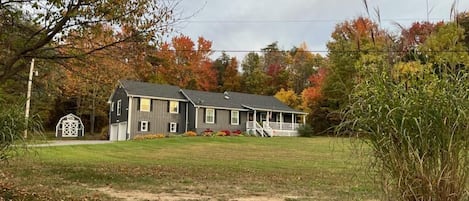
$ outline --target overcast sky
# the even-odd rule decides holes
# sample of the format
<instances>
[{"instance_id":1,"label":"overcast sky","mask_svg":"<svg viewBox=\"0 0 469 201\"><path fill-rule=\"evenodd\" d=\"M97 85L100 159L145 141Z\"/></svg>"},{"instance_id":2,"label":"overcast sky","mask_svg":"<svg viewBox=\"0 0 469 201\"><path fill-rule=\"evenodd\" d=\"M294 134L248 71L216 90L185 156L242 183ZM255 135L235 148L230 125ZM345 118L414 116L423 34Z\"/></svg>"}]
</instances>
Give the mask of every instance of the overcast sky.
<instances>
[{"instance_id":1,"label":"overcast sky","mask_svg":"<svg viewBox=\"0 0 469 201\"><path fill-rule=\"evenodd\" d=\"M212 50L226 50L229 55L236 56L240 59L246 52L237 53L229 51L257 51L278 40L280 49L290 49L294 46L298 46L304 41L311 51L326 51L326 44L336 24L361 16L368 16L362 0L182 0L178 8L182 15L186 16L194 14L187 22L178 25L177 30L181 33L191 37L195 42L199 35L213 42ZM371 16L376 19L375 8L379 9L383 26L390 30L397 31L396 27L392 24L396 22L406 26L415 21L422 21L427 19L427 1L430 21L449 20L451 8L453 1L449 0L368 0ZM469 10L469 0L459 0L456 4L459 11ZM220 53L215 53L213 57L217 57Z\"/></svg>"}]
</instances>

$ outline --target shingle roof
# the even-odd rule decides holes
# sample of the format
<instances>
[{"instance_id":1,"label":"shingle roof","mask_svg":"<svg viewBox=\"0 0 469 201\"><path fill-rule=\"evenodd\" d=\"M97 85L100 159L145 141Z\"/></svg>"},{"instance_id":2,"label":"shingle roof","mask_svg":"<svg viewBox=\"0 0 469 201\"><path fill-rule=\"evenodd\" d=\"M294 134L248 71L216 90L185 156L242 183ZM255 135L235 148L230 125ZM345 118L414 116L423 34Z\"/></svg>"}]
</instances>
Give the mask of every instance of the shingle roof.
<instances>
[{"instance_id":1,"label":"shingle roof","mask_svg":"<svg viewBox=\"0 0 469 201\"><path fill-rule=\"evenodd\" d=\"M182 89L183 93L195 104L199 106L214 107L228 108L237 109L251 109L273 111L278 111L298 113L304 113L293 109L289 107L274 97L272 96L267 96L251 94L235 92L216 93L210 92L199 91L191 90L186 90Z\"/></svg>"},{"instance_id":2,"label":"shingle roof","mask_svg":"<svg viewBox=\"0 0 469 201\"><path fill-rule=\"evenodd\" d=\"M182 89L176 86L148 83L126 80L119 81L129 96L137 96L161 98L169 99L186 100L188 99L197 106L213 107L224 108L237 109L241 110L246 109L250 109L285 112L300 113L304 113L289 107L274 97L272 96L267 96L243 93L235 92L230 92L220 93L201 91Z\"/></svg>"},{"instance_id":3,"label":"shingle roof","mask_svg":"<svg viewBox=\"0 0 469 201\"><path fill-rule=\"evenodd\" d=\"M180 88L176 86L169 85L165 85L149 83L134 81L126 80L123 80L119 81L129 96L138 96L153 97L171 99L186 100L186 98L179 92Z\"/></svg>"}]
</instances>

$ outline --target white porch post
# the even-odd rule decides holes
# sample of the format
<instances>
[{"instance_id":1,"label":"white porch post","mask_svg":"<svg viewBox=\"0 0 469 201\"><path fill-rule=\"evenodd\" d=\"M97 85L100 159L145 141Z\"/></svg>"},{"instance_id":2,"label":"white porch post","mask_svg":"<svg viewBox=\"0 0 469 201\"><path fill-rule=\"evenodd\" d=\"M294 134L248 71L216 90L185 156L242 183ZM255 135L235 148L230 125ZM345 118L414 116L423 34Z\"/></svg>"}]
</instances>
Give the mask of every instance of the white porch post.
<instances>
[{"instance_id":1,"label":"white porch post","mask_svg":"<svg viewBox=\"0 0 469 201\"><path fill-rule=\"evenodd\" d=\"M267 125L269 125L271 112L267 111L266 118Z\"/></svg>"},{"instance_id":2,"label":"white porch post","mask_svg":"<svg viewBox=\"0 0 469 201\"><path fill-rule=\"evenodd\" d=\"M303 125L307 124L306 123L306 115L303 115Z\"/></svg>"},{"instance_id":3,"label":"white porch post","mask_svg":"<svg viewBox=\"0 0 469 201\"><path fill-rule=\"evenodd\" d=\"M280 130L282 130L283 120L283 113L280 113Z\"/></svg>"},{"instance_id":4,"label":"white porch post","mask_svg":"<svg viewBox=\"0 0 469 201\"><path fill-rule=\"evenodd\" d=\"M254 110L253 121L253 123L257 123L256 112L256 110Z\"/></svg>"},{"instance_id":5,"label":"white porch post","mask_svg":"<svg viewBox=\"0 0 469 201\"><path fill-rule=\"evenodd\" d=\"M295 114L292 113L292 121L291 119L292 126L292 130L294 130L294 124L295 126L294 122L295 118Z\"/></svg>"},{"instance_id":6,"label":"white porch post","mask_svg":"<svg viewBox=\"0 0 469 201\"><path fill-rule=\"evenodd\" d=\"M198 113L199 107L195 107L195 125L194 126L196 130L198 127Z\"/></svg>"}]
</instances>

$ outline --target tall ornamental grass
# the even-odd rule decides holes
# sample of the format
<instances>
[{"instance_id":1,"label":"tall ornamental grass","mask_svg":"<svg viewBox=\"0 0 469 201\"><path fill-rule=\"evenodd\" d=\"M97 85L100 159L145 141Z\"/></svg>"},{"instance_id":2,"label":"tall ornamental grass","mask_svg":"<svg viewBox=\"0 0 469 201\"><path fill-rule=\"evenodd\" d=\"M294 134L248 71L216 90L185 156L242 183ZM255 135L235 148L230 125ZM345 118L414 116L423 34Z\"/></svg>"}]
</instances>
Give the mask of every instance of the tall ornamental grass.
<instances>
[{"instance_id":1,"label":"tall ornamental grass","mask_svg":"<svg viewBox=\"0 0 469 201\"><path fill-rule=\"evenodd\" d=\"M28 119L28 122L25 121L24 106L23 104L18 103L8 103L0 99L0 162L4 161L16 154L19 149L26 148L26 142L24 138L24 130L28 127L30 138L34 134L40 134L42 130L42 127L36 115Z\"/></svg>"},{"instance_id":2,"label":"tall ornamental grass","mask_svg":"<svg viewBox=\"0 0 469 201\"><path fill-rule=\"evenodd\" d=\"M391 72L370 72L356 88L351 98L352 104L344 112L345 121L339 126L363 137L363 142L368 143L372 149L372 156L375 162L375 167L382 185L384 193L384 200L406 200L445 201L468 200L468 183L469 165L468 161L469 141L469 83L468 72L461 72L455 73L443 72L438 73L430 72L417 72L413 75L408 75L396 78Z\"/></svg>"}]
</instances>

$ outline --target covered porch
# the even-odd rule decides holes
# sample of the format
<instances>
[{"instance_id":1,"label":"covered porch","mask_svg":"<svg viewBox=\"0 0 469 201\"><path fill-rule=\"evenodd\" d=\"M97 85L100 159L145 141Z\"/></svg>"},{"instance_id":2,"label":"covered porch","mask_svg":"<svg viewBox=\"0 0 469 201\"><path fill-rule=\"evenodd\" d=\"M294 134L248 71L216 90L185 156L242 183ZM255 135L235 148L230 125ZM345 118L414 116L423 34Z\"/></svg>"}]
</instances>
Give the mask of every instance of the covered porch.
<instances>
[{"instance_id":1,"label":"covered porch","mask_svg":"<svg viewBox=\"0 0 469 201\"><path fill-rule=\"evenodd\" d=\"M307 113L299 112L278 111L266 110L260 110L258 109L247 112L247 119L246 126L247 132L252 133L256 133L263 137L284 136L298 136L297 128L304 124L305 124L306 118Z\"/></svg>"}]
</instances>

